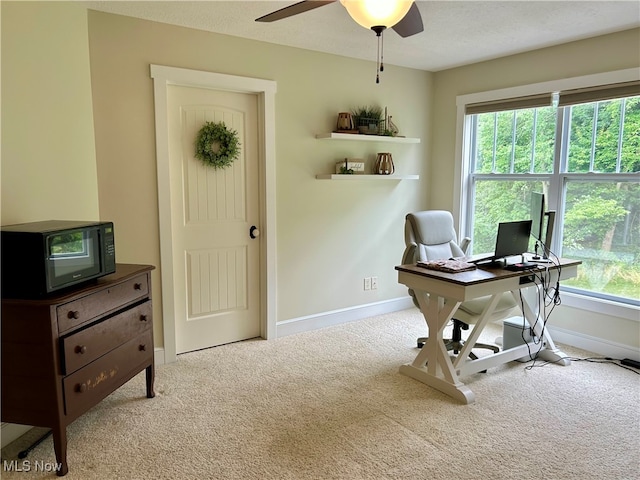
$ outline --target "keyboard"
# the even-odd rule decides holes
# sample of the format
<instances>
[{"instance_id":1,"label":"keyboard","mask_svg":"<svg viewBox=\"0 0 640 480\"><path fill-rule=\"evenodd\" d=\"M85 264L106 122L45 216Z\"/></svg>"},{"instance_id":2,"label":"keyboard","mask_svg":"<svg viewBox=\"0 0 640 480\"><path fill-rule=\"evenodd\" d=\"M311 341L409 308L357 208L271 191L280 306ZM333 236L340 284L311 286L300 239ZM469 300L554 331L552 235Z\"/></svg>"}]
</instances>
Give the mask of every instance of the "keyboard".
<instances>
[{"instance_id":1,"label":"keyboard","mask_svg":"<svg viewBox=\"0 0 640 480\"><path fill-rule=\"evenodd\" d=\"M469 260L465 260L469 263L476 264L484 262L489 262L497 259L497 257L493 256L487 256L489 257L485 257Z\"/></svg>"},{"instance_id":2,"label":"keyboard","mask_svg":"<svg viewBox=\"0 0 640 480\"><path fill-rule=\"evenodd\" d=\"M534 269L539 267L536 263L526 262L524 263L520 263L510 264L504 267L506 270L513 271L524 271Z\"/></svg>"}]
</instances>

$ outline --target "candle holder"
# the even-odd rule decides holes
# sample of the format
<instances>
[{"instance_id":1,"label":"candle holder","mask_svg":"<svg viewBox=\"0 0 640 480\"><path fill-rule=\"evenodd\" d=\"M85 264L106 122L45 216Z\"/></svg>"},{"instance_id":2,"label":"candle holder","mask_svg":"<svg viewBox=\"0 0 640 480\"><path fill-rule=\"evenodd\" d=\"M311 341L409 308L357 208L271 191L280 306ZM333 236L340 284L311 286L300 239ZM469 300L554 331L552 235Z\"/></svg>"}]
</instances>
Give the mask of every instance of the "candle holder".
<instances>
[{"instance_id":1,"label":"candle holder","mask_svg":"<svg viewBox=\"0 0 640 480\"><path fill-rule=\"evenodd\" d=\"M337 132L342 133L357 133L351 113L347 112L339 112L338 115L336 127L337 128Z\"/></svg>"},{"instance_id":2,"label":"candle holder","mask_svg":"<svg viewBox=\"0 0 640 480\"><path fill-rule=\"evenodd\" d=\"M395 169L391 153L385 152L377 153L376 161L374 167L374 173L382 175L390 175L394 173Z\"/></svg>"}]
</instances>

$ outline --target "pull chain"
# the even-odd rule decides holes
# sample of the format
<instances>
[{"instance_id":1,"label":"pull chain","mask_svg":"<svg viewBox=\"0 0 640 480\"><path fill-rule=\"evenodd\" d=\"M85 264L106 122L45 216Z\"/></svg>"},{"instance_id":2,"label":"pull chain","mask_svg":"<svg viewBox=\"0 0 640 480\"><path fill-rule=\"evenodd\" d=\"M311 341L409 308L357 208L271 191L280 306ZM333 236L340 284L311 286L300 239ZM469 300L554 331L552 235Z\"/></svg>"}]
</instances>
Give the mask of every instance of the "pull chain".
<instances>
[{"instance_id":1,"label":"pull chain","mask_svg":"<svg viewBox=\"0 0 640 480\"><path fill-rule=\"evenodd\" d=\"M380 57L381 59L380 50L380 46L382 37L381 34L378 34L377 41L377 45L378 51L377 49L376 68L376 84L379 84L380 80L379 79L379 74L381 71L381 67Z\"/></svg>"},{"instance_id":2,"label":"pull chain","mask_svg":"<svg viewBox=\"0 0 640 480\"><path fill-rule=\"evenodd\" d=\"M383 33L381 33L380 38L380 66L379 71L382 72L384 71L383 57L384 53L384 40Z\"/></svg>"},{"instance_id":3,"label":"pull chain","mask_svg":"<svg viewBox=\"0 0 640 480\"><path fill-rule=\"evenodd\" d=\"M374 26L370 28L376 33L378 39L378 43L377 48L378 48L376 62L376 84L380 83L379 77L379 73L384 71L383 56L384 45L383 40L383 31L387 28L384 26Z\"/></svg>"}]
</instances>

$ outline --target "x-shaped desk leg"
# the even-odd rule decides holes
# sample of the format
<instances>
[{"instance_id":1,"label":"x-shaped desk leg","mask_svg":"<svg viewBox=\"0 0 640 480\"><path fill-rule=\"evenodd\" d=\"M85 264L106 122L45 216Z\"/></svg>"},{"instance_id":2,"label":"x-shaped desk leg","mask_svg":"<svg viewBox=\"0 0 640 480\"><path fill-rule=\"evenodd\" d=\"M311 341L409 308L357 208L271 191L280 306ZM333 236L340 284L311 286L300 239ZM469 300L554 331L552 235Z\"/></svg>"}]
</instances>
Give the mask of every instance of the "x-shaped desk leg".
<instances>
[{"instance_id":1,"label":"x-shaped desk leg","mask_svg":"<svg viewBox=\"0 0 640 480\"><path fill-rule=\"evenodd\" d=\"M457 399L463 403L472 403L476 400L474 393L459 380L443 339L444 328L453 317L461 302L449 300L420 291L415 291L421 310L428 326L429 335L426 343L412 363L400 367L400 372L437 389Z\"/></svg>"}]
</instances>

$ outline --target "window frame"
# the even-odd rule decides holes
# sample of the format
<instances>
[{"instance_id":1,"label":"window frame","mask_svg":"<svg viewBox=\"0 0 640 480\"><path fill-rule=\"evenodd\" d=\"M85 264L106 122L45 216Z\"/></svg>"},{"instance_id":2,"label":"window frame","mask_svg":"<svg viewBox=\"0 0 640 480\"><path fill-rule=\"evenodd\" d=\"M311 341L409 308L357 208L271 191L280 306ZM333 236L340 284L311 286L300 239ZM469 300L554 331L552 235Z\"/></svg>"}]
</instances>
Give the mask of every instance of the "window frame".
<instances>
[{"instance_id":1,"label":"window frame","mask_svg":"<svg viewBox=\"0 0 640 480\"><path fill-rule=\"evenodd\" d=\"M524 97L532 97L549 93L640 80L640 71L636 68L615 71L500 89L456 96L457 115L453 201L453 212L458 224L457 229L464 236L469 236L471 231L472 213L467 207L471 188L470 164L465 161L472 149L472 137L471 118L466 111L468 105ZM566 293L568 300L565 305L622 317L640 322L639 307L575 292ZM587 177L590 174L561 173L555 165L553 174L527 174L526 180L546 179L552 182L566 182L566 178ZM559 198L551 198L548 208L558 210ZM556 149L562 148L561 142L556 142ZM559 235L556 235L554 242L559 242ZM491 178L491 173L485 175ZM523 180L522 175L518 179Z\"/></svg>"}]
</instances>

